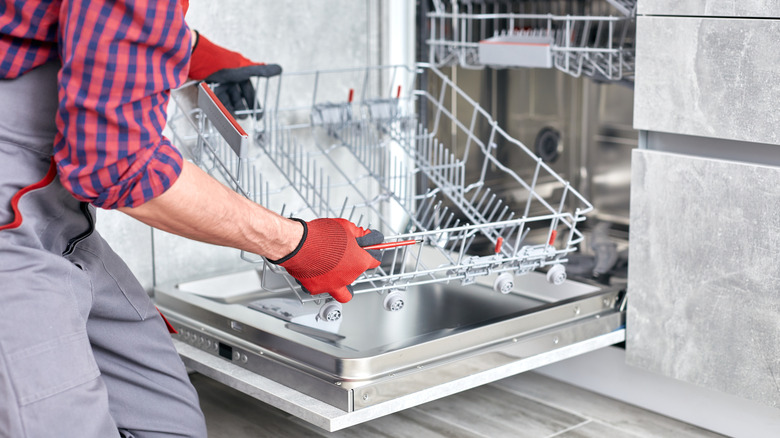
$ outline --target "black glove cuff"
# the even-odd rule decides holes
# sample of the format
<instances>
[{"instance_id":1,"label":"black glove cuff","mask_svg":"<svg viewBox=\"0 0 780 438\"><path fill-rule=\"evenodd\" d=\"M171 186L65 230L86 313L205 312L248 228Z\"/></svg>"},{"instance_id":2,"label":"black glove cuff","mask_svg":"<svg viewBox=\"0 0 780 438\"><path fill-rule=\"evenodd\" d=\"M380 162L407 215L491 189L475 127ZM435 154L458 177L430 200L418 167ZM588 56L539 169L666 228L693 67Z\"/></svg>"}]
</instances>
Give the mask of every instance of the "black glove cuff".
<instances>
[{"instance_id":1,"label":"black glove cuff","mask_svg":"<svg viewBox=\"0 0 780 438\"><path fill-rule=\"evenodd\" d=\"M303 233L302 237L300 241L294 250L289 254L282 258L277 260L273 260L267 259L270 263L278 265L287 261L296 255L302 247L307 237L308 231L307 223L303 220L298 218L289 218L299 222L303 225Z\"/></svg>"},{"instance_id":2,"label":"black glove cuff","mask_svg":"<svg viewBox=\"0 0 780 438\"><path fill-rule=\"evenodd\" d=\"M195 53L194 52L199 42L199 36L200 36L198 31L193 29L194 30L192 30L195 35L195 38L193 44L192 43L191 53Z\"/></svg>"}]
</instances>

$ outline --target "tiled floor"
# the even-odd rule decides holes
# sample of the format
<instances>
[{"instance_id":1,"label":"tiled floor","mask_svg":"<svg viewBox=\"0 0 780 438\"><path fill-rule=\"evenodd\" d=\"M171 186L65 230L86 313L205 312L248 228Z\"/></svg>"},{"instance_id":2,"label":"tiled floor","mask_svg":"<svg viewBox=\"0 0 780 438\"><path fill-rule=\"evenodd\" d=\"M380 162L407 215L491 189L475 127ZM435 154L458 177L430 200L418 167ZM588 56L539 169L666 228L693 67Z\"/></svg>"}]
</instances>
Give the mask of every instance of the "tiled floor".
<instances>
[{"instance_id":1,"label":"tiled floor","mask_svg":"<svg viewBox=\"0 0 780 438\"><path fill-rule=\"evenodd\" d=\"M190 377L199 392L211 438L280 437L403 437L426 438L523 437L540 438L669 437L684 438L721 436L702 429L616 401L535 373L529 372L432 402L340 431L329 433L201 375L195 374Z\"/></svg>"}]
</instances>

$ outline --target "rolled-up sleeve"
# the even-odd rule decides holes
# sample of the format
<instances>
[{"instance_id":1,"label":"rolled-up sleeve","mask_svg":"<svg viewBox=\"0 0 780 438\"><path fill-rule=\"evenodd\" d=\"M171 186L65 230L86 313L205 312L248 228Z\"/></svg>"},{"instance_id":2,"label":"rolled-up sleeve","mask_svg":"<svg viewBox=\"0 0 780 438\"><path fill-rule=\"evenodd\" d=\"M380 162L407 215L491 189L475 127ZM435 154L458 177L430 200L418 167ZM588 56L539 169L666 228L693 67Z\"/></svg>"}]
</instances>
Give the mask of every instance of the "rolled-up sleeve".
<instances>
[{"instance_id":1,"label":"rolled-up sleeve","mask_svg":"<svg viewBox=\"0 0 780 438\"><path fill-rule=\"evenodd\" d=\"M57 117L58 132L54 150L61 182L78 199L103 208L135 207L163 193L175 182L182 169L182 155L162 133L166 120L166 111L170 90L186 81L190 52L190 33L184 21L184 12L179 1L120 1L64 0L60 10L58 43L62 65L59 80L59 107Z\"/></svg>"}]
</instances>

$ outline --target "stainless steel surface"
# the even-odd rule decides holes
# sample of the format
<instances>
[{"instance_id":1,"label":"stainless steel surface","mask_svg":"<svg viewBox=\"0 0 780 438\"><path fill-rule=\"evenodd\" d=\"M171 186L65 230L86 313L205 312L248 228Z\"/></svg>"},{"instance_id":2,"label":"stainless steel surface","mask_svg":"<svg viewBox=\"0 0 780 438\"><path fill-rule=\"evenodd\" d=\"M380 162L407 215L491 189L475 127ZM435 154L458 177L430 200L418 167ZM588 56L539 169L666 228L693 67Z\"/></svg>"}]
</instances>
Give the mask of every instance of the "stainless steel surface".
<instances>
[{"instance_id":1,"label":"stainless steel surface","mask_svg":"<svg viewBox=\"0 0 780 438\"><path fill-rule=\"evenodd\" d=\"M387 312L379 302L384 298L381 294L359 295L344 306L348 312L341 322L331 323L314 320L319 308L316 302L297 303L289 294L270 293L262 290L255 270L206 280L207 283L216 284L220 291L232 290L235 284L237 294L226 303L224 298L210 299L196 294L203 286L198 282L184 283L175 287L157 287L156 300L161 307L216 327L227 327L231 321L242 324L242 330L232 330L234 336L318 368L336 378L351 379L368 379L436 358L440 355L501 341L505 337L534 328L560 323L576 316L571 309L579 307L583 316L599 313L609 309L600 298L577 299L582 296L607 294L612 300L617 292L602 292L597 287L571 282L562 288L567 297L557 300L551 295L545 297L546 291L556 287L547 283L542 274L530 274L529 281L518 278L515 294L497 294L489 287L477 284L465 286L434 284L424 285L409 291L406 300L413 304L398 312ZM276 305L283 299L291 307L287 313L299 312L287 319L253 309L267 300ZM320 337L289 328L296 326L310 327L325 332ZM339 341L333 342L326 333L340 335ZM548 305L545 298L557 301L557 306ZM447 342L434 342L446 338Z\"/></svg>"},{"instance_id":2,"label":"stainless steel surface","mask_svg":"<svg viewBox=\"0 0 780 438\"><path fill-rule=\"evenodd\" d=\"M547 352L528 357L518 357L516 361L508 363L424 390L352 412L346 412L266 377L262 376L180 341L174 341L176 347L187 366L200 373L293 415L305 421L328 431L334 431L359 424L431 401L551 363L620 342L625 339L625 331L621 329ZM506 351L512 354L511 345Z\"/></svg>"},{"instance_id":3,"label":"stainless steel surface","mask_svg":"<svg viewBox=\"0 0 780 438\"><path fill-rule=\"evenodd\" d=\"M319 307L315 302L302 303L294 298L261 290L257 271L247 272L156 289L156 302L181 333L180 338L216 356L227 356L237 364L348 411L357 410L516 361L521 358L556 349L613 331L622 326L622 314L618 309L620 296L617 292L570 281L559 287L548 284L543 273L533 273L517 278L512 293L502 295L485 283L463 286L432 284L410 290L404 299L413 303L399 311L386 311L377 302L385 298L382 294L360 294L345 306L349 311L343 319L335 322L316 320ZM496 353L511 344L516 354Z\"/></svg>"},{"instance_id":4,"label":"stainless steel surface","mask_svg":"<svg viewBox=\"0 0 780 438\"><path fill-rule=\"evenodd\" d=\"M576 186L595 207L590 217L626 226L629 220L630 180L630 164L631 150L637 146L638 132L633 129L633 89L620 84L600 84L587 79L574 78L554 70L524 69L475 71L456 68L448 73L455 83L488 110L510 135L525 144L532 145L539 134L554 129L561 134L557 158L547 163L552 169ZM497 151L499 159L518 173L522 178L531 179L533 170L532 162L508 148L499 141ZM495 192L514 203L522 203L526 197L512 188L500 174L489 173L487 180ZM465 140L460 136L448 134L446 126L442 126L439 137L461 147ZM462 123L470 122L470 114L457 106L454 113ZM556 188L542 179L539 183L541 193L552 193ZM473 166L467 170L473 172L480 170ZM435 81L431 81L431 87L437 87Z\"/></svg>"}]
</instances>

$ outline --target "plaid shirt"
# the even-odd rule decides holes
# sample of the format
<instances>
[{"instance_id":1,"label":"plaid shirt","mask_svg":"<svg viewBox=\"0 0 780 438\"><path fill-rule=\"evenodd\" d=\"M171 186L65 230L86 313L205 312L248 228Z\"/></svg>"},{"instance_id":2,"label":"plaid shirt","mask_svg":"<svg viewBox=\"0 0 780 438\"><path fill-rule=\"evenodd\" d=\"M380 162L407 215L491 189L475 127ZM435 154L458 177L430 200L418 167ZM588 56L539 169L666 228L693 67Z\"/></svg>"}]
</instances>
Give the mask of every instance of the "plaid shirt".
<instances>
[{"instance_id":1,"label":"plaid shirt","mask_svg":"<svg viewBox=\"0 0 780 438\"><path fill-rule=\"evenodd\" d=\"M185 5L173 0L5 0L0 6L0 78L15 78L49 61L58 60L63 64L58 77L59 108L56 117L58 133L55 139L54 154L61 182L78 199L103 208L135 207L162 193L170 187L182 170L182 155L162 134L166 121L166 108L170 90L186 81L190 52L190 32L184 20Z\"/></svg>"}]
</instances>

